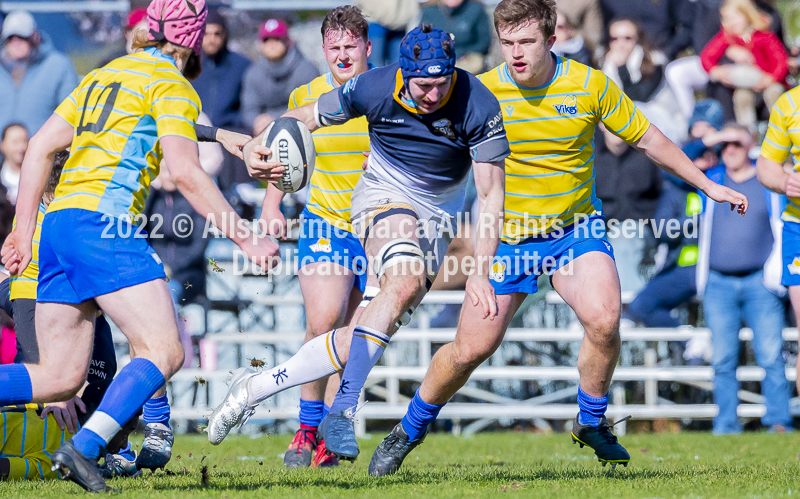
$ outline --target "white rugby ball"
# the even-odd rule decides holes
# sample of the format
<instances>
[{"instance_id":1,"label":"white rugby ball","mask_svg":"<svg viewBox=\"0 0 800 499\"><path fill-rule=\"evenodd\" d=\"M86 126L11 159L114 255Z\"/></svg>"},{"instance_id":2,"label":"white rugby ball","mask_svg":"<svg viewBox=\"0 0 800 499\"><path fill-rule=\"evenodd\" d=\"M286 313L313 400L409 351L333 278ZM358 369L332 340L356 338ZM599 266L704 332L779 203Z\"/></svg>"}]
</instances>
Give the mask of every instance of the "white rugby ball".
<instances>
[{"instance_id":1,"label":"white rugby ball","mask_svg":"<svg viewBox=\"0 0 800 499\"><path fill-rule=\"evenodd\" d=\"M286 168L281 178L275 185L280 190L287 193L293 193L305 187L313 172L315 163L316 153L311 132L305 124L295 118L281 117L272 122L266 129L262 144L270 149L272 153L270 160L279 162Z\"/></svg>"}]
</instances>

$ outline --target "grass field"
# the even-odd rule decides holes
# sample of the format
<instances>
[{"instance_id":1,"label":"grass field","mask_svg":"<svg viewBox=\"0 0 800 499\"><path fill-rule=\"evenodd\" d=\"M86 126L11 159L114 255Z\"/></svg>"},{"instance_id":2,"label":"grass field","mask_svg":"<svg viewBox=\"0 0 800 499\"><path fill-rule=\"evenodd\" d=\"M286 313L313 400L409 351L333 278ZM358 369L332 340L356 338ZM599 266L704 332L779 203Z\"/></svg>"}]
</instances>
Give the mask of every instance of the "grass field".
<instances>
[{"instance_id":1,"label":"grass field","mask_svg":"<svg viewBox=\"0 0 800 499\"><path fill-rule=\"evenodd\" d=\"M379 435L361 442L362 456L355 464L345 464L337 469L284 470L280 456L289 441L289 436L254 438L231 436L219 447L212 446L201 436L177 436L169 470L139 479L115 479L108 484L123 491L118 497L145 498L157 497L172 498L307 497L402 498L453 497L640 498L766 498L797 497L800 493L800 434L778 434L753 433L732 437L715 437L707 433L655 434L628 435L621 439L633 456L629 468L602 468L587 448L581 450L564 434L542 436L530 433L485 433L472 438L433 435L407 459L403 469L397 475L382 479L370 478L366 472L371 453L379 441ZM0 483L0 497L25 497L48 498L84 494L75 484L63 482Z\"/></svg>"}]
</instances>

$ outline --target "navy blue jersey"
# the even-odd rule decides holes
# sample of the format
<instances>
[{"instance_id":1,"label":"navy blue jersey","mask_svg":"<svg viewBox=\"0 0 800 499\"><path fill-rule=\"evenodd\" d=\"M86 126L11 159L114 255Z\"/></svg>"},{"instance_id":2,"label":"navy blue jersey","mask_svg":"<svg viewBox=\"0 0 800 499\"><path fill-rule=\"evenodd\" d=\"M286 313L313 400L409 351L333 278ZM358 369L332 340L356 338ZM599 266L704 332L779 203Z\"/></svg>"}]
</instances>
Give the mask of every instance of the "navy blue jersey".
<instances>
[{"instance_id":1,"label":"navy blue jersey","mask_svg":"<svg viewBox=\"0 0 800 499\"><path fill-rule=\"evenodd\" d=\"M454 81L442 107L431 114L421 114L401 96L403 85L399 64L394 64L381 68L373 69L355 77L339 88L320 96L317 109L320 125L334 125L365 115L369 124L371 153L376 155L412 185L434 191L463 181L473 162L496 162L504 160L510 153L498 101L487 88L468 72L457 69L454 75Z\"/></svg>"}]
</instances>

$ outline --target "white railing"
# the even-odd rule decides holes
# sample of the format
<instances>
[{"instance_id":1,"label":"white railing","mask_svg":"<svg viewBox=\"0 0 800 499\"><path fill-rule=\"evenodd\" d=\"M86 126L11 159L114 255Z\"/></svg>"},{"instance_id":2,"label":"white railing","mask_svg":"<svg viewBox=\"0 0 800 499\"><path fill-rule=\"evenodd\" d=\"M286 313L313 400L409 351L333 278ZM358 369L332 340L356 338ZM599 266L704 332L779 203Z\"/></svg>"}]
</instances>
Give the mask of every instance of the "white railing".
<instances>
[{"instance_id":1,"label":"white railing","mask_svg":"<svg viewBox=\"0 0 800 499\"><path fill-rule=\"evenodd\" d=\"M717 407L712 404L676 404L658 397L658 382L676 382L707 390L711 390L714 373L710 366L658 366L654 342L685 341L694 338L710 339L710 330L703 328L680 327L673 329L621 329L622 342L648 342L643 366L619 366L615 371L613 381L644 381L644 404L625 404L623 387L612 384L612 401L608 414L612 419L631 414L634 419L711 419L717 414ZM456 332L455 328L437 329L423 327L419 329L403 329L395 335L383 358L383 365L377 366L371 371L365 390L385 401L367 403L358 414L358 432L364 434L366 420L399 419L405 412L409 399L400 393L400 381L422 381L431 362L432 345L453 341ZM565 420L575 418L577 405L558 403L577 394L577 385L526 400L512 399L469 385L458 393L480 401L475 403L453 403L446 406L440 417L456 420L455 428L460 429L460 420L479 420L466 427L465 432L476 431L494 420L503 419ZM517 380L578 382L579 376L576 366L483 366L476 369L471 380ZM299 348L303 338L303 333L246 332L207 335L205 340L224 345L265 345L289 351ZM509 330L505 338L508 342L580 342L584 336L581 329L527 328ZM199 377L210 383L219 383L229 378L228 368L211 371L200 369L183 369L171 379L175 382L195 382ZM753 418L763 416L765 409L761 395L740 390L740 399L746 403L739 406L738 412L741 417ZM297 402L288 405L266 406L257 409L256 418L281 420L297 418ZM464 292L430 292L422 304L459 304L463 302ZM301 296L255 296L253 303L277 307L302 304ZM397 352L402 343L417 343L416 365L397 365ZM174 408L172 417L180 419L203 419L211 412L209 407ZM739 381L761 381L766 373L760 367L746 366L736 370ZM798 341L798 331L794 327L783 330L784 341ZM754 333L749 329L741 329L740 340L751 341ZM786 367L786 379L793 381L797 374L794 367ZM793 412L800 412L800 407L794 406L797 400L793 401ZM425 307L421 307L419 313L425 314Z\"/></svg>"}]
</instances>

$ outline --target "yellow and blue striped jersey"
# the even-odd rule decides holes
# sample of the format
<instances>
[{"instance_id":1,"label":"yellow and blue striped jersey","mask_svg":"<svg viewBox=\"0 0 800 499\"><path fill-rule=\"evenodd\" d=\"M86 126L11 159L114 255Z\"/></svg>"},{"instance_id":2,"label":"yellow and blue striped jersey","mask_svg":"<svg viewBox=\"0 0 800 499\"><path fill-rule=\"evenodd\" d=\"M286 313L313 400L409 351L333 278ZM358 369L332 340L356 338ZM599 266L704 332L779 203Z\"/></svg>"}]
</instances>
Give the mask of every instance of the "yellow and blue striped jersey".
<instances>
[{"instance_id":1,"label":"yellow and blue striped jersey","mask_svg":"<svg viewBox=\"0 0 800 499\"><path fill-rule=\"evenodd\" d=\"M800 87L795 87L782 95L777 101L771 111L768 131L762 145L761 156L778 163L784 163L791 153L795 172L800 170L800 108L796 107L800 99ZM781 218L786 221L800 222L800 198L788 198L788 203Z\"/></svg>"},{"instance_id":2,"label":"yellow and blue striped jersey","mask_svg":"<svg viewBox=\"0 0 800 499\"><path fill-rule=\"evenodd\" d=\"M626 95L603 73L571 60L558 57L553 79L546 85L535 88L521 87L514 82L505 63L479 76L480 81L496 96L500 104L511 153L505 162L506 180L504 242L518 242L526 238L545 234L573 223L579 214L591 215L601 211L601 201L596 197L594 186L595 179L593 139L596 125L601 122L612 132L628 142L633 142L641 138L649 127L649 122Z\"/></svg>"},{"instance_id":3,"label":"yellow and blue striped jersey","mask_svg":"<svg viewBox=\"0 0 800 499\"><path fill-rule=\"evenodd\" d=\"M328 127L317 130L312 134L317 155L314 172L311 177L309 198L306 206L309 211L321 217L339 229L351 231L350 218L351 196L357 182L363 172L362 165L365 158L363 153L369 151L369 136L367 120L364 116L340 125ZM289 110L318 101L319 97L335 88L332 75L328 73L313 80L309 83L294 90L290 96Z\"/></svg>"},{"instance_id":4,"label":"yellow and blue striped jersey","mask_svg":"<svg viewBox=\"0 0 800 499\"><path fill-rule=\"evenodd\" d=\"M11 275L10 280L10 299L36 299L37 295L38 275L39 270L38 267L39 245L42 224L46 210L45 204L40 203L37 220L32 242L32 254L30 263L21 275ZM16 228L16 216L13 223L13 227Z\"/></svg>"},{"instance_id":5,"label":"yellow and blue striped jersey","mask_svg":"<svg viewBox=\"0 0 800 499\"><path fill-rule=\"evenodd\" d=\"M51 470L50 455L62 445L64 441L72 436L67 430L61 430L51 414L43 420L39 417L43 406L35 404L29 404L25 406L0 407L0 416L2 416L2 443L0 449L0 458L7 458L10 463L10 469L9 480L58 479L57 472Z\"/></svg>"},{"instance_id":6,"label":"yellow and blue striped jersey","mask_svg":"<svg viewBox=\"0 0 800 499\"><path fill-rule=\"evenodd\" d=\"M162 154L158 139L165 136L177 136L196 141L195 125L201 106L197 93L176 67L172 58L150 48L115 60L107 65L88 74L70 96L59 105L55 112L75 127L70 153L48 212L71 208L78 208L118 217L133 216L141 212L149 192L150 182L158 175Z\"/></svg>"}]
</instances>

